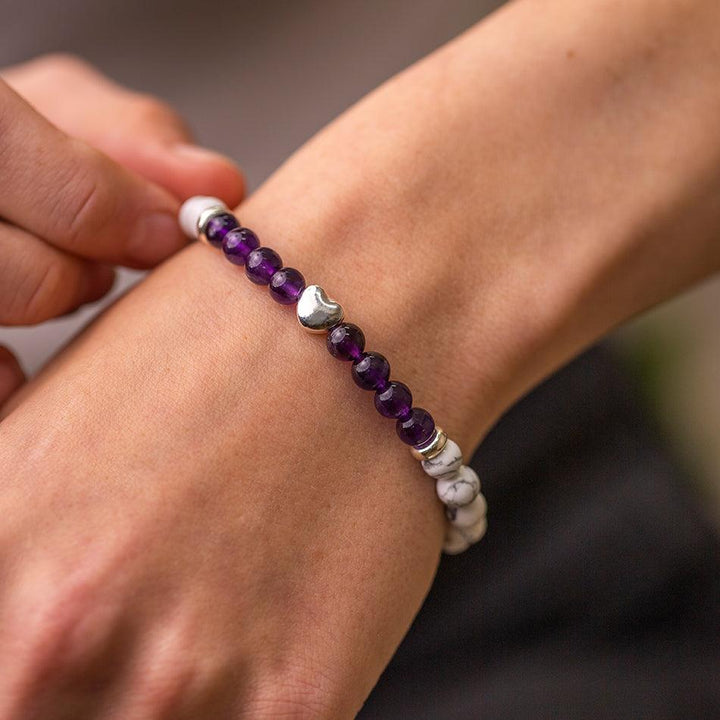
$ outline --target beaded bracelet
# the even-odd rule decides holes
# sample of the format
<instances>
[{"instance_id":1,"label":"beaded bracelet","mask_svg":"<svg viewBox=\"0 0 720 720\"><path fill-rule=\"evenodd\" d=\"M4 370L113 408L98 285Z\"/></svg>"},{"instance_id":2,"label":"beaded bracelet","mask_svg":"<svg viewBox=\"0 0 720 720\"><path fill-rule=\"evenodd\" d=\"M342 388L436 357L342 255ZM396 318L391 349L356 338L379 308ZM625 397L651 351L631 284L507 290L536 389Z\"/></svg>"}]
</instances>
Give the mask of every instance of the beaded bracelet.
<instances>
[{"instance_id":1,"label":"beaded bracelet","mask_svg":"<svg viewBox=\"0 0 720 720\"><path fill-rule=\"evenodd\" d=\"M351 373L354 381L360 388L374 392L375 407L382 416L396 420L396 433L420 462L425 473L435 480L437 495L444 504L448 522L443 549L446 554L459 554L483 537L486 529L486 502L480 491L480 481L474 470L464 464L460 449L435 422L428 410L412 406L411 390L402 382L390 380L390 365L384 356L376 352L365 352L364 332L358 326L344 321L343 307L328 297L319 285L306 285L303 275L296 269L283 266L280 256L269 247L261 247L255 232L243 226L220 199L197 195L186 201L180 211L179 218L182 229L191 239L199 239L221 250L231 263L245 267L246 276L255 284L268 286L271 297L282 305L296 305L297 318L303 327L312 333L325 333L328 351L338 359L351 362Z\"/></svg>"}]
</instances>

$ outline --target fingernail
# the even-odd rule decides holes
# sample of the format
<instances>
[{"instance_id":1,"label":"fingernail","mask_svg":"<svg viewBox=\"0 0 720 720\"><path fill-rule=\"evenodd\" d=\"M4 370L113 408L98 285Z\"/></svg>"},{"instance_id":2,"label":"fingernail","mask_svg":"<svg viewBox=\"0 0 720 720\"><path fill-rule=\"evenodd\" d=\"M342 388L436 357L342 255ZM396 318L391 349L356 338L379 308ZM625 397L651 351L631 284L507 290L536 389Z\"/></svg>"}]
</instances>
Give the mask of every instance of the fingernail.
<instances>
[{"instance_id":1,"label":"fingernail","mask_svg":"<svg viewBox=\"0 0 720 720\"><path fill-rule=\"evenodd\" d=\"M214 163L221 162L225 164L235 165L230 159L218 152L194 145L186 144L179 144L174 146L173 151L185 161L189 162L208 163Z\"/></svg>"},{"instance_id":2,"label":"fingernail","mask_svg":"<svg viewBox=\"0 0 720 720\"><path fill-rule=\"evenodd\" d=\"M186 241L180 229L177 218L174 214L156 212L143 217L138 225L133 238L128 246L128 253L132 261L144 266L154 265L171 255L183 247Z\"/></svg>"}]
</instances>

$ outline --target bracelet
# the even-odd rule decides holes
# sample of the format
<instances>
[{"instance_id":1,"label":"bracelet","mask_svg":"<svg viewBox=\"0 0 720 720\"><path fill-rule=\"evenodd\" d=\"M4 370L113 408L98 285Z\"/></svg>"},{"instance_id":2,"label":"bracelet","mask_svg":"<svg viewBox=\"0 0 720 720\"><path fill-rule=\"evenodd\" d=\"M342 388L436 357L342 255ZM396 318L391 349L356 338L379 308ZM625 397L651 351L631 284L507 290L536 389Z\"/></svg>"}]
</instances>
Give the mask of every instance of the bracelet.
<instances>
[{"instance_id":1,"label":"bracelet","mask_svg":"<svg viewBox=\"0 0 720 720\"><path fill-rule=\"evenodd\" d=\"M395 420L398 437L411 448L412 455L420 462L425 473L435 480L437 495L444 504L448 522L443 548L446 554L459 554L483 537L487 527L485 499L480 491L480 481L474 470L464 464L461 450L435 422L431 414L423 408L412 406L412 393L404 383L390 379L390 365L384 356L376 352L365 352L364 332L356 325L344 321L344 313L340 304L330 299L319 285L306 285L303 275L296 269L283 266L280 256L271 248L262 246L255 232L243 226L220 199L198 195L186 201L180 209L179 222L185 234L222 250L226 258L235 265L244 265L247 277L255 284L269 286L270 296L280 304L295 305L298 320L303 327L312 333L325 333L327 347L331 355L341 360L351 362L351 372L354 382L362 389L374 392L375 407L382 416Z\"/></svg>"}]
</instances>

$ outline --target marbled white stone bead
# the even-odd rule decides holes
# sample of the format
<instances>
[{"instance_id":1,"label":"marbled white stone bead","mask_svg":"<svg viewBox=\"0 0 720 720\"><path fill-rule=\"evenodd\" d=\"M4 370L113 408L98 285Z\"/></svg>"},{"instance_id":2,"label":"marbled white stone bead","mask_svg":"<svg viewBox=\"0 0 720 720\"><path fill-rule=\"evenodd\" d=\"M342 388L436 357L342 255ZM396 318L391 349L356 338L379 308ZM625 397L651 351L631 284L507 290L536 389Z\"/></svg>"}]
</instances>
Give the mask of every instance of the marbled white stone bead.
<instances>
[{"instance_id":1,"label":"marbled white stone bead","mask_svg":"<svg viewBox=\"0 0 720 720\"><path fill-rule=\"evenodd\" d=\"M466 528L456 528L458 531L470 545L477 543L484 537L487 529L487 521L486 517L482 517L474 524L470 527Z\"/></svg>"},{"instance_id":2,"label":"marbled white stone bead","mask_svg":"<svg viewBox=\"0 0 720 720\"><path fill-rule=\"evenodd\" d=\"M470 544L459 530L451 525L447 525L443 548L443 553L450 555L455 555L460 554L469 548Z\"/></svg>"},{"instance_id":3,"label":"marbled white stone bead","mask_svg":"<svg viewBox=\"0 0 720 720\"><path fill-rule=\"evenodd\" d=\"M452 524L448 524L446 531L445 540L443 550L446 554L458 554L462 552L472 545L478 542L485 535L487 528L487 520L485 516L482 516L472 525L468 527L457 527Z\"/></svg>"},{"instance_id":4,"label":"marbled white stone bead","mask_svg":"<svg viewBox=\"0 0 720 720\"><path fill-rule=\"evenodd\" d=\"M446 507L446 514L447 518L454 527L462 529L470 528L486 517L487 509L487 505L484 496L479 493L471 503L460 507Z\"/></svg>"},{"instance_id":5,"label":"marbled white stone bead","mask_svg":"<svg viewBox=\"0 0 720 720\"><path fill-rule=\"evenodd\" d=\"M462 453L458 445L452 440L448 438L445 445L439 454L431 459L422 461L423 470L430 476L436 478L453 473L461 467L462 463Z\"/></svg>"},{"instance_id":6,"label":"marbled white stone bead","mask_svg":"<svg viewBox=\"0 0 720 720\"><path fill-rule=\"evenodd\" d=\"M444 475L437 479L436 484L436 491L439 498L444 504L450 507L456 507L468 505L474 501L480 490L480 482L477 475L473 469L467 466L462 466L456 471L448 475Z\"/></svg>"}]
</instances>

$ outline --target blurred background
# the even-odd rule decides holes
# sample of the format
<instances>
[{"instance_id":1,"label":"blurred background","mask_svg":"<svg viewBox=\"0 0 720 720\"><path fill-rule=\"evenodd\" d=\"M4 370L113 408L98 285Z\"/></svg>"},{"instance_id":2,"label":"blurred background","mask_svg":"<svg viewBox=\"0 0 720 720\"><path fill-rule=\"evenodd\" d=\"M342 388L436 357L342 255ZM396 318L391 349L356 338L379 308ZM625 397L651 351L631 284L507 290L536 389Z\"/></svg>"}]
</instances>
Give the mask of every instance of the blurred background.
<instances>
[{"instance_id":1,"label":"blurred background","mask_svg":"<svg viewBox=\"0 0 720 720\"><path fill-rule=\"evenodd\" d=\"M670 590L664 571L645 577L645 559L669 535L664 565L701 568L696 553L714 557L704 517L720 524L720 375L720 281L713 281L639 319L612 335L610 349L578 361L514 410L473 461L489 480L488 493L498 506L496 527L507 528L506 543L491 532L483 555L442 567L438 582L409 639L366 709L367 717L477 718L480 705L487 718L687 718L720 716L677 711L678 688L689 683L677 667L705 668L719 688L717 667L694 655L695 639L677 656L664 645L641 645L650 656L673 657L661 667L643 662L618 618L630 618L658 633L688 609ZM15 64L41 54L60 51L78 54L124 85L159 96L174 106L192 125L200 142L232 157L243 167L252 190L317 130L382 81L461 32L502 3L483 0L244 1L140 0L38 0L22 3L0 0L0 67ZM586 488L582 506L606 521L596 545L616 550L603 575L588 575L598 556L591 547L572 563L552 543L557 532L564 542L587 533L582 519L574 530L549 512L538 527L519 511L503 520L502 509L515 507L500 479L529 472L501 456L516 454L537 458L537 475L529 482L546 488L567 470L544 451L524 453L522 437L533 436L545 450L583 421L595 434L600 422L610 426L619 415L630 437L636 425L651 425L678 471L655 465L659 451L617 455L597 476L577 461L572 488ZM417 657L433 660L428 683L441 685L439 665L459 675L459 658L447 647L458 640L447 613L457 622L470 611L447 586L463 568L484 579L483 587L471 588L483 609L485 624L477 628L482 666L491 665L483 685L483 701L459 703L450 678L445 678L445 695L424 696L419 687L424 670ZM18 351L27 371L34 371L99 309L101 305L33 329L0 329L0 342ZM666 524L679 507L674 487L688 488L702 510L700 521L689 511L687 526ZM603 501L592 495L596 477L606 478L623 476L623 492ZM627 532L638 513L657 519L655 530L650 520L630 547ZM557 686L557 677L567 677L585 694L568 709L566 688ZM547 598L572 598L590 613L568 621L568 605ZM565 637L568 643L542 652L541 625L549 638ZM425 617L445 628L445 644L422 627ZM526 527L534 527L554 550L541 553ZM122 272L115 296L141 277L138 273ZM626 395L638 396L642 413L625 412ZM591 610L601 599L618 617ZM564 420L545 420L555 401ZM607 694L618 691L627 703L607 704ZM659 608L646 599L656 593L668 602ZM575 570L557 575L559 557ZM607 660L588 662L586 674L578 670L591 654ZM605 448L626 447L618 440L603 440ZM620 636L628 653L614 656ZM604 406L606 415L591 415L589 407ZM548 617L566 618L550 629ZM515 624L504 617L512 604ZM414 696L406 696L408 672ZM659 508L654 516L647 508L655 502ZM620 578L611 593L609 578ZM697 711L705 714L716 698ZM619 513L617 496L627 503ZM491 652L489 637L499 638ZM557 493L566 499L569 485ZM638 671L637 682L627 676Z\"/></svg>"}]
</instances>

